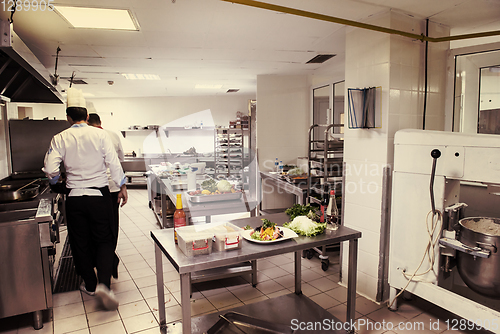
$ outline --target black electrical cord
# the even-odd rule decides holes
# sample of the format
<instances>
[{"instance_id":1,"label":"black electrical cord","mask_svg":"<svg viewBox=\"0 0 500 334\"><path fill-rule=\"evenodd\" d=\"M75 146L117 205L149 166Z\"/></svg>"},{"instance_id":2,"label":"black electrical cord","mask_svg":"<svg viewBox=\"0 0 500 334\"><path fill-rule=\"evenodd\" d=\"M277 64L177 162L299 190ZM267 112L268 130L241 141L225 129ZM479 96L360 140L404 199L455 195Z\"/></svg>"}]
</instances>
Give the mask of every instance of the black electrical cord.
<instances>
[{"instance_id":1,"label":"black electrical cord","mask_svg":"<svg viewBox=\"0 0 500 334\"><path fill-rule=\"evenodd\" d=\"M69 87L71 88L73 83L74 78L76 74L73 70L72 75L70 79L70 83Z\"/></svg>"},{"instance_id":2,"label":"black electrical cord","mask_svg":"<svg viewBox=\"0 0 500 334\"><path fill-rule=\"evenodd\" d=\"M431 152L431 156L433 159L430 182L430 191L431 205L433 217L435 215L436 211L435 207L434 188L433 190L434 184L434 180L435 176L437 159L441 156L441 152L437 149L433 149Z\"/></svg>"},{"instance_id":3,"label":"black electrical cord","mask_svg":"<svg viewBox=\"0 0 500 334\"><path fill-rule=\"evenodd\" d=\"M428 42L426 39L425 43L425 47L424 74L424 92L423 113L423 130L425 130L426 122L427 97L428 91ZM426 19L426 37L428 37L429 23L429 19Z\"/></svg>"},{"instance_id":4,"label":"black electrical cord","mask_svg":"<svg viewBox=\"0 0 500 334\"><path fill-rule=\"evenodd\" d=\"M11 12L10 19L8 20L12 25L13 23L13 17L16 10L16 6L13 6L12 8L13 10Z\"/></svg>"}]
</instances>

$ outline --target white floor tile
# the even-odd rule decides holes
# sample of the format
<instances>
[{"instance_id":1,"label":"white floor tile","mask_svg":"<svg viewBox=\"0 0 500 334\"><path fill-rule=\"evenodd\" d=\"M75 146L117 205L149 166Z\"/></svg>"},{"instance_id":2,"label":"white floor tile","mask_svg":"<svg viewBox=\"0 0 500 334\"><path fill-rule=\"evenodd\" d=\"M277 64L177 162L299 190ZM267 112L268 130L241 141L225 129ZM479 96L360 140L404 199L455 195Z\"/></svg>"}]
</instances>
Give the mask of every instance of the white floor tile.
<instances>
[{"instance_id":1,"label":"white floor tile","mask_svg":"<svg viewBox=\"0 0 500 334\"><path fill-rule=\"evenodd\" d=\"M118 311L103 311L99 312L95 312L87 314L87 318L89 327L92 327L120 320L120 315L119 317Z\"/></svg>"},{"instance_id":2,"label":"white floor tile","mask_svg":"<svg viewBox=\"0 0 500 334\"><path fill-rule=\"evenodd\" d=\"M123 319L142 314L151 312L151 311L145 300L141 300L139 301L123 305L120 305L119 310L118 310L121 318Z\"/></svg>"},{"instance_id":3,"label":"white floor tile","mask_svg":"<svg viewBox=\"0 0 500 334\"><path fill-rule=\"evenodd\" d=\"M54 323L54 334L60 334L69 333L78 330L84 329L88 327L87 322L87 316L85 315L79 315L74 317L66 318L62 319L55 322Z\"/></svg>"},{"instance_id":4,"label":"white floor tile","mask_svg":"<svg viewBox=\"0 0 500 334\"><path fill-rule=\"evenodd\" d=\"M90 328L90 332L93 334L111 334L109 333L118 334L128 334L126 331L124 326L121 320L117 321L116 321L96 326Z\"/></svg>"},{"instance_id":5,"label":"white floor tile","mask_svg":"<svg viewBox=\"0 0 500 334\"><path fill-rule=\"evenodd\" d=\"M155 318L151 312L146 313L138 315L128 318L123 319L123 323L128 334L136 333L141 331L159 326Z\"/></svg>"}]
</instances>

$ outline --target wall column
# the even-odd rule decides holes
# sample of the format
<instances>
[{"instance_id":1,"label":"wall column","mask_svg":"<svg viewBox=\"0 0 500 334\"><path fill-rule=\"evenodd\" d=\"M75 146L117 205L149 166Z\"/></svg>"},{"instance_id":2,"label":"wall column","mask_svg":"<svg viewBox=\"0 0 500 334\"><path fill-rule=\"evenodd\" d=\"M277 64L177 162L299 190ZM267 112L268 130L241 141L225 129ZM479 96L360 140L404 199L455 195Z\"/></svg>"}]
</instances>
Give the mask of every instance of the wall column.
<instances>
[{"instance_id":1,"label":"wall column","mask_svg":"<svg viewBox=\"0 0 500 334\"><path fill-rule=\"evenodd\" d=\"M394 135L397 130L408 128L422 129L423 125L425 43L404 37L355 28L349 28L346 37L346 89L353 88L382 87L377 102L381 107L381 129L349 129L346 123L344 156L346 180L344 224L362 232L362 237L359 243L357 292L373 300L387 297L387 291L382 291L380 281L388 281L383 268L384 260L380 255L386 245L381 245L381 241L390 239L382 238L381 231L386 227L388 232L390 215L383 222L382 203L388 198L382 198L384 166L392 170L394 145ZM449 43L429 43L428 64L428 87L426 119L426 130L444 130L444 111L446 72L446 59ZM426 21L403 14L390 11L371 18L367 23L425 35ZM429 36L436 37L449 35L449 29L438 24L429 22ZM347 272L347 252L343 252L343 272ZM348 98L344 109L348 112ZM343 283L348 279L344 274ZM389 187L387 194L392 193Z\"/></svg>"}]
</instances>

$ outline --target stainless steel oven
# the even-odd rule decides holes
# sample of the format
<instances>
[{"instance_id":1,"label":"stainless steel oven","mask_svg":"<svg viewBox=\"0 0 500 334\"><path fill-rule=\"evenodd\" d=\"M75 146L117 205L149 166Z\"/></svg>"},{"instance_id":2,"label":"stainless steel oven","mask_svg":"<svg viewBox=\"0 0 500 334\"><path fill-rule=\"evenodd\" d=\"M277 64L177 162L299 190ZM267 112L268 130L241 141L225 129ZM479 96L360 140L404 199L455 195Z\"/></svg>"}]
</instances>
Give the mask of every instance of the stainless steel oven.
<instances>
[{"instance_id":1,"label":"stainless steel oven","mask_svg":"<svg viewBox=\"0 0 500 334\"><path fill-rule=\"evenodd\" d=\"M55 204L60 199L57 194L48 193L40 195L37 199L22 203L12 203L18 209L14 210L5 203L0 205L0 221L0 283L0 318L33 312L35 329L43 328L42 311L52 308L52 294L54 278L53 273L53 267L55 251L55 245L59 240L59 225L62 218Z\"/></svg>"},{"instance_id":2,"label":"stainless steel oven","mask_svg":"<svg viewBox=\"0 0 500 334\"><path fill-rule=\"evenodd\" d=\"M48 181L42 171L44 156L49 146L52 136L70 126L66 121L44 120L9 120L8 134L11 174L0 181L0 283L0 318L33 312L35 329L43 328L42 311L52 308L52 292L55 279L53 270L56 244L59 240L59 225L64 217L59 210L64 210L64 199L61 195L50 192Z\"/></svg>"}]
</instances>

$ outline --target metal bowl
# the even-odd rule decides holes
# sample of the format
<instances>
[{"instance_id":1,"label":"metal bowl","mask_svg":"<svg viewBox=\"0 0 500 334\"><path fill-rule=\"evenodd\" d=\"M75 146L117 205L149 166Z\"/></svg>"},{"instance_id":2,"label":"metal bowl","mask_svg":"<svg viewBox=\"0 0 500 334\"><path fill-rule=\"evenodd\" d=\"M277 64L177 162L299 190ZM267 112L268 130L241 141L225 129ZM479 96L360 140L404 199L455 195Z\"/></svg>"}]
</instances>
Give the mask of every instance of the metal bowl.
<instances>
[{"instance_id":1,"label":"metal bowl","mask_svg":"<svg viewBox=\"0 0 500 334\"><path fill-rule=\"evenodd\" d=\"M457 264L458 270L462 279L470 289L484 296L496 299L500 299L500 254L497 249L500 245L500 219L496 218L478 217L469 217L460 220L460 230L457 239L464 244L470 247L478 247L491 252L490 256L487 258L476 257L463 252L457 252Z\"/></svg>"}]
</instances>

